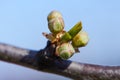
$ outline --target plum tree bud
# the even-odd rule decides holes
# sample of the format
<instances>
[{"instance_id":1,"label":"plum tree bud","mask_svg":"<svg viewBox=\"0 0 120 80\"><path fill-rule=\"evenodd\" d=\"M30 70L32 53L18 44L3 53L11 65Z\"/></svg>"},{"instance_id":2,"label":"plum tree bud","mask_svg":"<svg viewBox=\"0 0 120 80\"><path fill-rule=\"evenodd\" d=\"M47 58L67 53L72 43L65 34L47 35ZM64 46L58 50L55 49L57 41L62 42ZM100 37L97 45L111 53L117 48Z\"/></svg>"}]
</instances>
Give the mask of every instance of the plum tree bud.
<instances>
[{"instance_id":1,"label":"plum tree bud","mask_svg":"<svg viewBox=\"0 0 120 80\"><path fill-rule=\"evenodd\" d=\"M58 46L57 45L56 51L56 55L60 57L61 59L65 59L65 60L70 58L75 52L74 48L73 47L70 43L64 43L62 44Z\"/></svg>"},{"instance_id":2,"label":"plum tree bud","mask_svg":"<svg viewBox=\"0 0 120 80\"><path fill-rule=\"evenodd\" d=\"M73 47L78 47L76 48L81 47L82 47L86 46L89 40L88 34L86 32L82 31L81 31L72 39L72 43Z\"/></svg>"},{"instance_id":3,"label":"plum tree bud","mask_svg":"<svg viewBox=\"0 0 120 80\"><path fill-rule=\"evenodd\" d=\"M50 31L54 34L56 34L62 31L63 31L64 27L64 22L62 18L53 18L55 19L51 19L48 23L48 27Z\"/></svg>"},{"instance_id":4,"label":"plum tree bud","mask_svg":"<svg viewBox=\"0 0 120 80\"><path fill-rule=\"evenodd\" d=\"M50 12L47 18L48 22L52 19L57 18L62 18L62 16L60 12L56 11L52 11L51 14Z\"/></svg>"}]
</instances>

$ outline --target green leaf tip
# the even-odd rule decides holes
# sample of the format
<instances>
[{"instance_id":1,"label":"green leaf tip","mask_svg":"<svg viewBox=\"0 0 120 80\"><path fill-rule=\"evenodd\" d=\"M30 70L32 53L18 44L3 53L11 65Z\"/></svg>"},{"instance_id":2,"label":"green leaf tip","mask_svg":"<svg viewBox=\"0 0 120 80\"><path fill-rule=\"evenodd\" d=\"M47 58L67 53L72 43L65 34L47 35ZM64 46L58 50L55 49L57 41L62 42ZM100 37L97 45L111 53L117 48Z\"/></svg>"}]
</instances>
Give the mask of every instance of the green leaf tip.
<instances>
[{"instance_id":1,"label":"green leaf tip","mask_svg":"<svg viewBox=\"0 0 120 80\"><path fill-rule=\"evenodd\" d=\"M79 33L82 28L82 22L79 22L71 28L68 32L71 36L72 38Z\"/></svg>"},{"instance_id":2,"label":"green leaf tip","mask_svg":"<svg viewBox=\"0 0 120 80\"><path fill-rule=\"evenodd\" d=\"M61 42L67 42L71 40L72 39L71 35L67 32L65 32L61 38L61 40L60 38Z\"/></svg>"}]
</instances>

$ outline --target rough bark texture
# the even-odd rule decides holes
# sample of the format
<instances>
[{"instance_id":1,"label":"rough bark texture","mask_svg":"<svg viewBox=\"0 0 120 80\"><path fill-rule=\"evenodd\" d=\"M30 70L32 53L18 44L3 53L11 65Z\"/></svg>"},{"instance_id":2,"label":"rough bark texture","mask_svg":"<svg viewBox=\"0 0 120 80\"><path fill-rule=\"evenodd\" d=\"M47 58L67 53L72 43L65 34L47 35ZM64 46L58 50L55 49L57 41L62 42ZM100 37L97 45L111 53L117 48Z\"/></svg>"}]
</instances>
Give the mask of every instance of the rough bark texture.
<instances>
[{"instance_id":1,"label":"rough bark texture","mask_svg":"<svg viewBox=\"0 0 120 80\"><path fill-rule=\"evenodd\" d=\"M50 44L49 42L47 45L47 47L39 51L24 49L16 47L15 47L11 45L0 43L0 60L5 61L27 67L37 70L45 72L47 72L60 75L63 76L78 80L120 80L120 66L104 66L89 64L75 62L67 60L62 60L58 57L55 57L54 54L55 50L55 46Z\"/></svg>"}]
</instances>

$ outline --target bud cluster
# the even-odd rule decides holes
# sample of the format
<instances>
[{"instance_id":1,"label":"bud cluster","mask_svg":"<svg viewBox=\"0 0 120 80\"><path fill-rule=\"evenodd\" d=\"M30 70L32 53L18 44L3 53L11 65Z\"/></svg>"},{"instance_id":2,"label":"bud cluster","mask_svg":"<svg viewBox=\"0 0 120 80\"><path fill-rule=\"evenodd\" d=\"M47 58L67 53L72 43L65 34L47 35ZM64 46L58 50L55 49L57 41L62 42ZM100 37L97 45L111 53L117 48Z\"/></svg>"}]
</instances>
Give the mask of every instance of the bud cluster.
<instances>
[{"instance_id":1,"label":"bud cluster","mask_svg":"<svg viewBox=\"0 0 120 80\"><path fill-rule=\"evenodd\" d=\"M44 33L43 34L46 38L50 40L51 42L52 43L57 45L55 54L57 55L55 56L58 56L62 59L68 59L76 52L78 51L75 51L79 49L78 48L86 46L89 40L88 35L85 31L81 31L82 29L82 24L83 23L79 22L75 25L67 32L64 30L64 21L60 12L56 11L52 11L48 16L47 18L48 22L48 27L51 33L50 34Z\"/></svg>"}]
</instances>

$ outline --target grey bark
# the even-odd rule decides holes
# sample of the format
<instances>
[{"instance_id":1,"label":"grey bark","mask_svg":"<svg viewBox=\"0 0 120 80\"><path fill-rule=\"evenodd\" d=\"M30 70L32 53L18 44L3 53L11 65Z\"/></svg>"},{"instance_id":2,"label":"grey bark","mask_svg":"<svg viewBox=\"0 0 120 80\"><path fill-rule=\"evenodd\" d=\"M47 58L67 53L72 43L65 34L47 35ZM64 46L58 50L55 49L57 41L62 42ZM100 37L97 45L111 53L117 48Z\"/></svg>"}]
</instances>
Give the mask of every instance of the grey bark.
<instances>
[{"instance_id":1,"label":"grey bark","mask_svg":"<svg viewBox=\"0 0 120 80\"><path fill-rule=\"evenodd\" d=\"M55 57L54 55L55 49L55 45L52 45L48 43L46 48L40 50L40 51L25 49L21 48L6 44L0 43L0 60L7 62L16 64L30 68L41 71L51 73L56 74L78 80L120 80L120 66L105 66L99 65L87 64L78 62L74 62L69 60L63 60L58 57Z\"/></svg>"}]
</instances>

